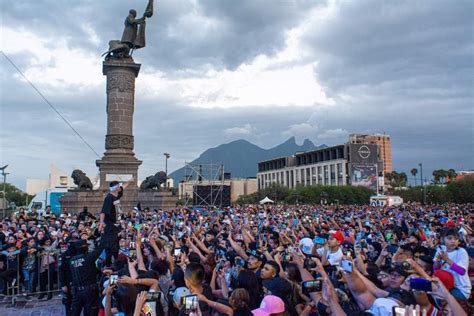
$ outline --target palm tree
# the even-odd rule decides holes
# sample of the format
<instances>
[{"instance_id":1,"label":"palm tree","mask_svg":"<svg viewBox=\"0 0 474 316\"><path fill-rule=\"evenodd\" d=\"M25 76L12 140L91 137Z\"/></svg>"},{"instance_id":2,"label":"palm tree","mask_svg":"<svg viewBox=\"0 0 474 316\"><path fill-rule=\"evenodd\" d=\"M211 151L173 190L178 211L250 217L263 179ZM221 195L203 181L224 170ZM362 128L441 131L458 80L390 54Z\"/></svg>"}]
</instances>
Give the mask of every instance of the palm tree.
<instances>
[{"instance_id":1,"label":"palm tree","mask_svg":"<svg viewBox=\"0 0 474 316\"><path fill-rule=\"evenodd\" d=\"M441 176L439 172L439 170L435 169L437 170L433 170L433 173L434 183L437 184L439 183L439 179Z\"/></svg>"},{"instance_id":2,"label":"palm tree","mask_svg":"<svg viewBox=\"0 0 474 316\"><path fill-rule=\"evenodd\" d=\"M400 174L399 172L398 179L398 183L400 187L405 187L406 185L407 180L407 176L406 173L402 172Z\"/></svg>"},{"instance_id":3,"label":"palm tree","mask_svg":"<svg viewBox=\"0 0 474 316\"><path fill-rule=\"evenodd\" d=\"M418 169L416 168L412 168L410 172L413 176L415 181L415 188L416 186L416 176L418 172Z\"/></svg>"},{"instance_id":4,"label":"palm tree","mask_svg":"<svg viewBox=\"0 0 474 316\"><path fill-rule=\"evenodd\" d=\"M453 169L449 169L447 172L447 176L450 181L454 180L456 178L457 174L455 170Z\"/></svg>"},{"instance_id":5,"label":"palm tree","mask_svg":"<svg viewBox=\"0 0 474 316\"><path fill-rule=\"evenodd\" d=\"M447 171L443 169L440 170L440 174L442 181L443 185L444 184L446 179L448 175L448 171Z\"/></svg>"}]
</instances>

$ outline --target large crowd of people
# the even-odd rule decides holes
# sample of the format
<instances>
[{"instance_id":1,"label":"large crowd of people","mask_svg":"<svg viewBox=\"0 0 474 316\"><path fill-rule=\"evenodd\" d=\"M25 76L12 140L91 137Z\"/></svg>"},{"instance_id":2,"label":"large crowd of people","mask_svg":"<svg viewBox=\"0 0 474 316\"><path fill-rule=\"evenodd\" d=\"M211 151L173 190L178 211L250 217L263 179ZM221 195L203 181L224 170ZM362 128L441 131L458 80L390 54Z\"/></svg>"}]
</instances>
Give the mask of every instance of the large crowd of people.
<instances>
[{"instance_id":1,"label":"large crowd of people","mask_svg":"<svg viewBox=\"0 0 474 316\"><path fill-rule=\"evenodd\" d=\"M69 214L65 208L58 216L48 209L43 213L23 210L1 221L0 232L1 257L0 264L0 288L6 296L15 283L26 299L50 299L60 288L67 315L179 315L429 315L474 315L471 308L474 265L473 205L463 204L428 205L406 204L395 207L378 207L349 205L333 207L317 205L252 205L197 209L178 207L173 210L157 210L138 205L132 210L119 210L117 204L125 187L113 182L101 210L84 210L77 214Z\"/></svg>"}]
</instances>

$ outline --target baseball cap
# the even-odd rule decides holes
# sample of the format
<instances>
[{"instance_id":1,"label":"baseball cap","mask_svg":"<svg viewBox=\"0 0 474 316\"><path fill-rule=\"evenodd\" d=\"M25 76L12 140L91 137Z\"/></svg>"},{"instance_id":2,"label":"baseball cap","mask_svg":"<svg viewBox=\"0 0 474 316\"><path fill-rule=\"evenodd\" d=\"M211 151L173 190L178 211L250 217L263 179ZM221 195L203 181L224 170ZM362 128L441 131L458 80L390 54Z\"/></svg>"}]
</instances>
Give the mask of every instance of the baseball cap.
<instances>
[{"instance_id":1,"label":"baseball cap","mask_svg":"<svg viewBox=\"0 0 474 316\"><path fill-rule=\"evenodd\" d=\"M338 240L341 245L344 241L344 234L343 236L342 232L338 231L333 231L330 235L334 238Z\"/></svg>"},{"instance_id":2,"label":"baseball cap","mask_svg":"<svg viewBox=\"0 0 474 316\"><path fill-rule=\"evenodd\" d=\"M272 295L269 295L264 297L260 305L260 308L253 310L252 309L252 314L256 316L268 316L272 314L282 313L285 311L285 307L284 303L282 299L276 296Z\"/></svg>"},{"instance_id":3,"label":"baseball cap","mask_svg":"<svg viewBox=\"0 0 474 316\"><path fill-rule=\"evenodd\" d=\"M301 249L303 253L309 255L312 253L313 245L314 245L312 240L310 238L306 237L302 239L301 239L299 244Z\"/></svg>"},{"instance_id":4,"label":"baseball cap","mask_svg":"<svg viewBox=\"0 0 474 316\"><path fill-rule=\"evenodd\" d=\"M265 258L264 254L257 250L251 250L248 254L248 256L251 256L262 262L266 262L266 256Z\"/></svg>"},{"instance_id":5,"label":"baseball cap","mask_svg":"<svg viewBox=\"0 0 474 316\"><path fill-rule=\"evenodd\" d=\"M444 285L448 290L451 290L453 287L454 289L454 278L452 274L448 271L444 270L436 270L435 272L434 270L433 276L437 277Z\"/></svg>"}]
</instances>

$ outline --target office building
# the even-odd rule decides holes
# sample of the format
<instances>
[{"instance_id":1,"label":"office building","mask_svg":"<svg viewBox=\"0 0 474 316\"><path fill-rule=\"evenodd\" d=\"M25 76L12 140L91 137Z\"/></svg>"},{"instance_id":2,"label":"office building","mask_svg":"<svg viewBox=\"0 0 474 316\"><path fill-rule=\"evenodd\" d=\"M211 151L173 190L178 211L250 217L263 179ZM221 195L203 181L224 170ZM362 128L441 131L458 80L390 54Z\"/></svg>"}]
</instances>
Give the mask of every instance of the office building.
<instances>
[{"instance_id":1,"label":"office building","mask_svg":"<svg viewBox=\"0 0 474 316\"><path fill-rule=\"evenodd\" d=\"M264 161L258 162L257 184L259 190L266 188L274 184L281 185L290 188L294 188L298 186L327 185L347 185L364 186L377 191L383 184L382 177L378 177L378 171L382 166L382 162L379 158L379 146L375 144L363 144L348 143L307 152L300 152L288 157L280 157Z\"/></svg>"}]
</instances>

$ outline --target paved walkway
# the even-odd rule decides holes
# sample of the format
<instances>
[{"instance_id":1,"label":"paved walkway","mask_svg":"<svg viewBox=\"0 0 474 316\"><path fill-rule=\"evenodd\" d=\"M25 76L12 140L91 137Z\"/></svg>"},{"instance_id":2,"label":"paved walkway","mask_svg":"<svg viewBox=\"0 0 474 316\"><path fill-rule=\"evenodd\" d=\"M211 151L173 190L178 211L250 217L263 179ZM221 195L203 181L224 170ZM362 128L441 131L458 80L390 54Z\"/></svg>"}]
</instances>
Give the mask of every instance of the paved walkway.
<instances>
[{"instance_id":1,"label":"paved walkway","mask_svg":"<svg viewBox=\"0 0 474 316\"><path fill-rule=\"evenodd\" d=\"M23 297L19 296L15 307L9 307L11 304L11 298L0 298L0 315L3 316L64 316L65 314L64 307L61 298L57 295L55 295L52 300L45 301L43 300L39 302L37 298L33 298L31 301L26 301Z\"/></svg>"}]
</instances>

